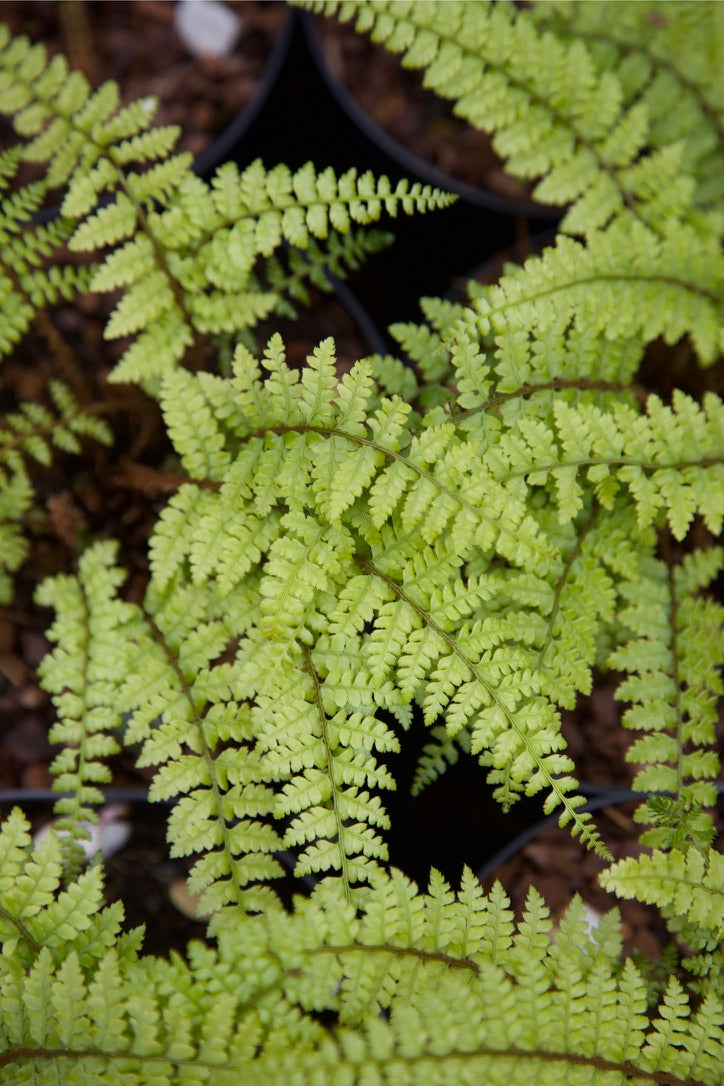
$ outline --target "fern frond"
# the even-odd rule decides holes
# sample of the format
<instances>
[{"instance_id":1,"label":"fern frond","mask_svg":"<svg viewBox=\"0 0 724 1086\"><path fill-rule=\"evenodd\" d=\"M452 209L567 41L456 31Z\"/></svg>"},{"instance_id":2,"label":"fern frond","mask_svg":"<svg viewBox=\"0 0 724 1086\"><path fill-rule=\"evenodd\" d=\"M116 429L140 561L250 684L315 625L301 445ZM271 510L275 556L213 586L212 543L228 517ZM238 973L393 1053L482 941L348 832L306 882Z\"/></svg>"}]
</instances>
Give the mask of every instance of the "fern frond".
<instances>
[{"instance_id":1,"label":"fern frond","mask_svg":"<svg viewBox=\"0 0 724 1086\"><path fill-rule=\"evenodd\" d=\"M676 390L671 407L665 407L657 396L648 397L646 416L620 402L607 412L586 404L573 409L559 399L554 406L554 424L551 429L532 418L520 419L488 453L488 462L497 479L527 479L529 486L554 482L559 519L563 523L579 514L584 505L584 491L578 474L584 469L600 503L610 510L617 487L623 483L635 504L639 523L643 528L655 520L660 509L664 511L674 537L683 539L695 514L701 514L712 533L720 531L724 502L724 491L721 484L720 400L712 394L706 394L702 409L683 393Z\"/></svg>"},{"instance_id":2,"label":"fern frond","mask_svg":"<svg viewBox=\"0 0 724 1086\"><path fill-rule=\"evenodd\" d=\"M269 820L275 800L270 777L255 750L248 710L229 691L240 687L238 665L219 665L218 678L212 665L242 628L237 611L248 607L248 598L222 600L207 589L180 586L175 580L164 593L152 584L146 602L140 632L126 648L127 675L117 697L130 716L124 742L143 743L138 764L158 766L149 794L152 801L181 797L171 812L168 829L173 855L203 854L193 866L190 883L192 892L202 894L202 910L208 913L230 906L238 910L275 907L273 890L253 886L257 881L274 879L283 872L273 854L281 848L281 840Z\"/></svg>"},{"instance_id":3,"label":"fern frond","mask_svg":"<svg viewBox=\"0 0 724 1086\"><path fill-rule=\"evenodd\" d=\"M309 901L299 903L289 931L280 913L258 922L267 928L265 942L276 949L285 968L285 999L315 1010L333 1006L343 1024L320 1048L296 1047L288 1059L274 1066L269 1053L260 1053L258 1069L262 1078L297 1073L301 1082L312 1081L315 1074L331 1078L341 1070L353 1080L393 1081L404 1067L405 1082L473 1081L549 1083L558 1080L604 1084L615 1075L642 1082L659 1072L673 1081L718 1082L723 1032L715 1020L721 1006L711 991L693 1014L694 1040L687 1034L688 996L672 977L653 1023L647 1015L646 982L629 960L620 970L617 961L620 938L616 917L606 917L594 939L586 935L581 902L574 901L561 923L560 935L553 941L548 911L534 890L529 895L525 914L516 931L505 895L497 884L487 897L467 871L457 894L433 871L426 895L396 871L369 890L357 916L349 907L341 909L331 884L322 883ZM225 930L219 939L225 949L240 936Z\"/></svg>"},{"instance_id":4,"label":"fern frond","mask_svg":"<svg viewBox=\"0 0 724 1086\"><path fill-rule=\"evenodd\" d=\"M562 333L571 322L577 327L611 341L638 338L642 344L661 336L669 344L688 334L703 366L713 363L722 349L722 287L724 283L724 263L716 234L700 235L683 222L672 222L661 237L639 222L614 222L609 228L591 233L585 245L562 235L539 257L530 257L522 268L509 270L497 285L477 292L466 322L475 333L540 330ZM624 251L627 255L625 267L621 262Z\"/></svg>"},{"instance_id":5,"label":"fern frond","mask_svg":"<svg viewBox=\"0 0 724 1086\"><path fill-rule=\"evenodd\" d=\"M5 951L0 960L0 1064L15 1083L30 1073L44 1086L61 1074L72 1081L121 1071L128 1083L175 1082L181 1073L191 1081L264 1083L336 1081L341 1071L350 1079L397 1080L403 1066L407 1082L419 1084L472 1077L495 1083L565 1080L605 1084L614 1076L644 1082L652 1078L717 1086L724 1047L719 1002L711 989L692 1008L688 991L671 976L656 1013L648 1016L646 982L631 961L619 966L620 932L616 916L605 917L594 935L587 934L581 901L573 901L554 940L547 908L533 889L518 925L498 883L487 895L467 870L457 893L434 871L424 895L398 871L379 875L355 906L340 901L335 879L325 879L308 900L298 899L292 915L279 910L236 918L220 927L217 947L192 944L188 960L137 959L135 944L106 923L106 944L84 956L73 924L56 925L51 938L26 951L25 969ZM31 854L27 822L15 813L0 831L2 917L18 912L18 898L31 894L37 917L54 908L60 870L58 842L52 835L40 851ZM340 1026L326 1031L316 1018L319 1011L331 1012ZM56 871L41 878L44 854L54 852Z\"/></svg>"},{"instance_id":6,"label":"fern frond","mask_svg":"<svg viewBox=\"0 0 724 1086\"><path fill-rule=\"evenodd\" d=\"M132 620L133 612L129 606L114 598L114 591L124 578L122 571L111 565L117 548L111 543L102 543L86 550L81 558L77 579L62 576L44 581L37 594L38 603L55 609L56 617L46 636L57 645L39 665L40 684L51 694L59 718L50 730L49 740L63 746L51 765L55 791L72 793L57 800L54 809L56 831L63 836L65 878L70 879L76 876L84 854L82 841L91 837L87 825L99 822L93 806L104 803L98 784L111 782L111 775L105 761L121 749L113 733L121 726L121 716L113 707L112 686L120 677L114 660L116 641L124 636L122 628Z\"/></svg>"},{"instance_id":7,"label":"fern frond","mask_svg":"<svg viewBox=\"0 0 724 1086\"><path fill-rule=\"evenodd\" d=\"M116 83L107 82L93 93L81 73L69 71L65 59L59 56L49 60L43 46L30 44L26 37L11 38L4 26L0 41L0 111L13 116L14 127L20 135L34 137L25 147L24 156L27 160L49 163L47 181L50 188L68 182L70 205L80 200L80 207L90 208L90 200L80 198L80 192L90 193L92 199L100 194L100 186L107 183L114 161L113 146L146 131L153 118L156 103L150 97L128 109L119 110L119 92ZM166 137L161 134L157 150L162 154ZM138 148L146 159L149 155L148 147ZM119 180L117 170L113 170L113 181Z\"/></svg>"},{"instance_id":8,"label":"fern frond","mask_svg":"<svg viewBox=\"0 0 724 1086\"><path fill-rule=\"evenodd\" d=\"M376 830L389 828L389 820L374 790L395 787L391 774L376 760L375 751L398 750L397 738L376 718L374 698L361 693L356 713L345 706L337 710L317 671L313 654L306 650L299 664L269 668L256 697L257 706L252 713L267 767L282 784L275 808L276 818L291 819L283 841L288 848L303 846L294 872L298 875L313 872L338 871L342 895L349 901L357 884L368 882L381 870L379 861L387 859L387 847Z\"/></svg>"},{"instance_id":9,"label":"fern frond","mask_svg":"<svg viewBox=\"0 0 724 1086\"><path fill-rule=\"evenodd\" d=\"M179 376L166 386L166 409L180 452L198 475L197 488L184 487L163 515L152 546L157 584L168 584L181 560L195 583L217 580L225 588L245 584L253 593L261 633L274 637L291 661L311 647L315 673L341 706L356 704L348 676L364 662L365 681L420 704L431 727L443 713L450 738L467 730L506 805L521 791L548 790L547 804L563 803L564 817L588 838L590 828L569 794L573 786L555 705L570 705L577 691L588 689L603 627L612 620L616 582L639 569L633 538L648 551L654 538L645 530L657 507L643 500L641 479L653 477L679 531L697 507L715 524L720 515L714 399L702 411L682 395L667 409L652 397L646 417L616 395L615 382L570 380L570 397L550 400L550 428L531 415L561 377L535 384L515 385L505 358L486 370L473 345L462 336L451 352L465 405L477 373L488 398L446 421L433 407L425 426L412 438L412 414L375 393L368 368L359 365L338 386L330 346L321 346L301 375L286 366L279 341L272 340L265 354L266 381L254 358L240 350L234 361L234 406L225 409L223 426L212 419L223 398L219 380ZM528 488L550 482L562 525L549 512L528 513ZM607 376L629 368L635 355L627 350L604 355ZM348 595L345 586L376 582L374 596ZM493 575L488 564L496 552L510 567ZM421 547L417 533L424 520L428 544ZM265 690L255 679L254 698ZM483 422L495 412L497 427ZM594 495L603 511L589 504Z\"/></svg>"},{"instance_id":10,"label":"fern frond","mask_svg":"<svg viewBox=\"0 0 724 1086\"><path fill-rule=\"evenodd\" d=\"M19 134L34 137L22 154L47 165L46 186L67 185L61 213L76 224L68 243L73 251L104 254L105 259L92 278L91 289L124 291L105 329L106 338L135 337L113 372L114 380L139 382L155 393L160 376L187 360L188 351L203 350L207 335L244 334L275 311L290 308L281 291L297 299L305 297L305 280L324 284L323 264L339 274L380 245L380 235L362 243L352 230L353 224L367 225L381 216L445 207L455 198L419 183L397 182L349 169L338 178L330 168L319 172L309 163L294 173L281 165L268 172L258 160L242 172L231 162L221 166L210 185L191 174L191 155L172 153L179 131L173 128L150 129L155 104L150 98L120 110L117 85L108 82L91 94L84 79L21 38L10 42L6 33L0 46L0 110L10 114ZM87 282L87 275L57 268L22 285L26 295L49 302ZM30 322L31 308L22 296L14 305L14 322L8 326L8 347L16 341ZM290 274L282 273L275 253L284 243L309 252L310 260L291 258ZM28 219L45 189L41 186L36 196L30 191L15 213Z\"/></svg>"},{"instance_id":11,"label":"fern frond","mask_svg":"<svg viewBox=\"0 0 724 1086\"><path fill-rule=\"evenodd\" d=\"M628 101L621 85L627 75L613 64L599 68L581 36L572 41L541 30L530 12L481 0L422 5L391 0L371 5L365 0L303 0L300 6L355 22L356 29L401 57L402 66L422 70L424 86L454 103L454 113L493 136L493 145L512 175L524 181L540 179L532 195L543 202L570 206L562 229L585 234L603 228L614 218L643 221L657 229L662 221L684 214L692 200L693 182L681 172L679 147L650 136L646 106L638 100ZM640 160L647 157L658 177L658 190L652 188L647 169L641 170ZM673 15L683 37L688 27L679 9ZM666 168L670 158L675 159L675 168Z\"/></svg>"},{"instance_id":12,"label":"fern frond","mask_svg":"<svg viewBox=\"0 0 724 1086\"><path fill-rule=\"evenodd\" d=\"M242 172L231 162L221 167L209 186L193 177L184 177L165 200L163 209L140 220L146 241L137 236L112 253L93 279L93 288L107 290L123 286L126 292L105 330L108 338L141 333L114 371L114 380L137 380L144 371L151 379L175 364L199 335L239 332L253 327L275 310L285 309L284 292L303 300L305 279L326 287L323 266L339 274L381 245L382 236L374 233L362 243L351 223L369 224L385 212L431 209L449 203L447 196L430 188L401 182L393 188L387 179L349 171L338 179L330 169L317 175L310 163L294 173L281 166L267 172L259 160ZM70 242L74 249L116 243L131 224L132 203L115 204L78 229ZM285 274L274 252L285 242L301 252L290 256L290 272ZM171 346L162 350L154 325L160 319L167 324L164 333ZM98 227L111 233L100 238ZM159 245L166 255L159 260Z\"/></svg>"},{"instance_id":13,"label":"fern frond","mask_svg":"<svg viewBox=\"0 0 724 1086\"><path fill-rule=\"evenodd\" d=\"M635 897L681 916L708 932L714 941L720 941L724 932L724 856L711 848L705 855L695 848L684 852L676 849L665 852L656 849L652 854L618 861L599 876L602 886L625 898Z\"/></svg>"},{"instance_id":14,"label":"fern frond","mask_svg":"<svg viewBox=\"0 0 724 1086\"><path fill-rule=\"evenodd\" d=\"M633 704L623 715L623 725L643 733L627 752L627 760L643 765L635 777L634 786L643 792L671 792L674 803L667 805L653 797L641 805L636 814L637 821L654 823L641 840L653 847L683 847L687 838L696 843L712 824L701 809L717 802L714 781L720 768L716 747L717 699L722 690L720 673L722 613L715 601L696 594L716 576L722 559L721 547L704 551L692 551L678 567L653 560L640 565L635 575L618 589L626 605L619 617L629 635L625 644L612 652L608 664L627 672L629 677L619 686L616 697Z\"/></svg>"},{"instance_id":15,"label":"fern frond","mask_svg":"<svg viewBox=\"0 0 724 1086\"><path fill-rule=\"evenodd\" d=\"M33 847L29 823L19 809L14 809L0 827L0 936L4 967L22 979L24 971L42 951L48 955L47 960L60 964L69 951L77 953L85 968L97 962L117 939L122 954L133 956L138 945L138 932L119 938L123 909L118 903L108 907L103 906L101 869L95 866L80 874L65 890L60 887L63 871L61 842L55 833L50 833L39 847Z\"/></svg>"},{"instance_id":16,"label":"fern frond","mask_svg":"<svg viewBox=\"0 0 724 1086\"><path fill-rule=\"evenodd\" d=\"M166 387L164 404L178 449L197 476L198 489L183 487L162 516L152 547L155 580L166 586L183 559L189 576L199 585L209 577L225 586L245 584L259 594L259 631L292 660L312 645L313 669L340 708L357 711L360 687L351 692L349 676L355 672L384 694L379 702L398 714L402 702L419 701L431 726L444 711L451 736L473 728L477 753L494 747L492 781L505 782L498 795L508 804L524 786L532 792L546 788L587 838L591 829L570 796L569 760L563 754L557 714L547 703L533 652L524 657L517 642L529 643L530 611L503 630L492 614L482 623L474 617L484 602L509 590L537 600L542 589L492 578L463 576L464 563L493 549L529 570L548 568L555 549L508 487L500 487L486 470L475 441L464 442L450 422L429 426L411 440L407 406L375 393L368 366L360 364L338 384L329 343L321 345L301 374L286 367L278 338L265 351L266 381L253 357L238 350L234 364L235 406L221 425L211 425L211 404L221 393L220 383L178 375ZM532 671L514 695L515 671L529 663ZM421 548L415 536L424 517L430 545ZM551 663L550 690L565 672ZM363 594L348 592L347 585L370 585ZM242 438L241 453L227 453ZM368 502L372 521L361 514Z\"/></svg>"}]
</instances>

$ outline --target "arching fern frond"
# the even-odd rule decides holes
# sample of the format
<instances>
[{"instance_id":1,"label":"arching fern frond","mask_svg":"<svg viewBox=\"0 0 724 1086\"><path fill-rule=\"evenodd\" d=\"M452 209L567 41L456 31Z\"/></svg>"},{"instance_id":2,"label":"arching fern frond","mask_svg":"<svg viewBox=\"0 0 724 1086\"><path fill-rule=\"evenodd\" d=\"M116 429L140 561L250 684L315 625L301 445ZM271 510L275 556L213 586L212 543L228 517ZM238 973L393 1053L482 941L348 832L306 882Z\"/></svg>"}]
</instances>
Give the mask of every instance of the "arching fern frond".
<instances>
[{"instance_id":1,"label":"arching fern frond","mask_svg":"<svg viewBox=\"0 0 724 1086\"><path fill-rule=\"evenodd\" d=\"M14 809L0 827L0 940L4 949L0 968L0 985L3 991L9 979L22 982L26 970L40 953L44 953L46 962L60 965L69 953L76 953L85 969L96 964L114 942L123 956L133 957L140 941L138 930L125 935L119 933L124 911L119 903L104 907L101 869L96 866L77 875L72 884L63 890L61 882L63 871L61 843L55 833L49 834L38 848L33 847L29 823L19 809Z\"/></svg>"},{"instance_id":2,"label":"arching fern frond","mask_svg":"<svg viewBox=\"0 0 724 1086\"><path fill-rule=\"evenodd\" d=\"M652 854L624 859L614 864L599 877L602 885L620 896L654 903L706 931L714 941L720 942L724 933L724 855L712 849L704 853L695 848L689 848L685 853L675 848L665 852L656 849Z\"/></svg>"},{"instance_id":3,"label":"arching fern frond","mask_svg":"<svg viewBox=\"0 0 724 1086\"><path fill-rule=\"evenodd\" d=\"M488 766L500 800L509 804L520 791L546 791L585 832L568 794L572 786L556 706L571 706L578 691L588 691L602 636L614 617L618 581L637 576L639 547L648 554L655 540L648 528L661 506L680 535L698 510L715 530L722 510L716 400L707 398L704 411L679 393L669 409L651 397L646 415L620 394L621 382L542 374L539 383L530 379L535 354L528 348L517 387L508 357L489 362L474 343L461 334L449 350L463 411L432 409L414 434L417 418L406 406L375 391L368 364L360 364L338 384L329 343L321 346L301 373L287 367L279 340L270 341L262 367L247 353L238 350L226 400L220 380L177 374L166 382L163 401L172 434L196 485L183 487L163 514L152 544L155 580L166 585L182 561L188 578L198 584L216 580L220 588L248 585L258 596L259 631L293 661L310 651L312 671L336 708L355 710L364 683L420 705L430 726L444 716L448 735L439 751L463 730ZM629 372L637 356L628 347L603 353L602 372L609 378ZM446 757L430 751L419 785ZM553 498L541 504L530 499L540 486ZM572 349L583 341L573 329L563 339ZM355 671L362 685L349 686Z\"/></svg>"},{"instance_id":4,"label":"arching fern frond","mask_svg":"<svg viewBox=\"0 0 724 1086\"><path fill-rule=\"evenodd\" d=\"M298 1072L303 1083L316 1074L324 1081L343 1070L353 1081L374 1075L374 1081L392 1081L404 1065L406 1081L422 1084L442 1081L553 1082L553 1076L574 1082L604 1083L617 1074L636 1082L652 1078L670 1082L716 1083L723 1038L715 1019L720 1005L711 990L693 1013L686 993L672 977L654 1020L648 1020L646 982L629 960L619 970L620 933L616 917L606 917L592 940L586 933L582 903L574 899L553 941L549 914L536 892L530 891L523 920L515 927L507 899L498 885L486 897L468 872L457 894L433 871L427 894L422 894L396 871L369 891L359 915L342 909L323 883L308 902L299 902L292 941L280 914L268 918L266 940L277 950L285 972L285 998L306 1007L334 1007L343 1025L323 1048L307 1055L302 1045L277 1069L266 1054L260 1054L260 1076ZM682 1035L691 1025L700 1044L686 1045ZM239 935L223 931L220 941L225 950Z\"/></svg>"},{"instance_id":5,"label":"arching fern frond","mask_svg":"<svg viewBox=\"0 0 724 1086\"><path fill-rule=\"evenodd\" d=\"M292 916L280 910L241 919L220 929L217 947L191 944L188 960L137 959L133 944L117 943L109 930L107 946L83 956L69 924L56 954L42 944L22 970L5 953L0 960L0 1064L11 1082L22 1081L29 1070L41 1086L71 1074L73 1082L122 1072L131 1086L153 1080L171 1085L181 1074L190 1081L243 1082L271 1086L291 1080L301 1084L350 1080L392 1082L404 1067L406 1080L418 1086L470 1077L496 1083L550 1082L551 1075L602 1086L614 1075L634 1082L699 1083L716 1086L724 1047L717 998L710 989L692 1008L688 993L672 976L657 1010L648 1016L646 983L631 961L619 966L620 933L615 916L605 917L593 936L586 934L582 904L575 899L552 939L550 916L537 892L530 891L523 919L516 925L506 897L497 884L486 896L468 871L455 893L435 871L424 894L397 871L379 878L356 909L340 902L334 880L325 880L308 901L299 899ZM33 868L21 820L0 836L0 850L12 845L16 879ZM52 911L55 886L50 881L43 893ZM324 1029L316 1012L339 1024Z\"/></svg>"},{"instance_id":6,"label":"arching fern frond","mask_svg":"<svg viewBox=\"0 0 724 1086\"><path fill-rule=\"evenodd\" d=\"M711 364L722 350L722 290L724 286L724 262L716 235L700 236L683 223L670 225L661 237L639 223L617 222L605 230L592 233L585 245L561 235L540 257L530 257L522 268L508 271L498 284L476 294L466 321L479 334L542 330L560 334L572 322L580 329L610 340L638 338L642 344L661 336L670 344L688 333L703 365ZM621 254L627 253L625 265Z\"/></svg>"},{"instance_id":7,"label":"arching fern frond","mask_svg":"<svg viewBox=\"0 0 724 1086\"><path fill-rule=\"evenodd\" d=\"M399 713L400 700L423 704L430 725L444 712L451 735L471 727L478 752L494 748L493 777L506 804L521 790L550 790L550 803L561 803L578 831L588 835L587 819L575 813L578 803L569 798L571 761L559 753L562 743L556 714L542 695L541 679L532 675L514 689L517 668L528 666L516 641L531 624L530 611L501 631L492 615L484 624L474 617L485 599L498 598L515 583L464 576L465 563L496 552L528 571L548 569L556 549L508 487L500 487L487 470L474 441L463 442L450 421L429 426L411 439L407 405L375 395L369 367L361 362L338 385L329 344L320 345L301 374L286 367L279 340L272 340L265 354L266 381L255 359L239 350L229 388L235 402L221 424L213 422L212 401L221 394L221 383L179 374L166 382L163 400L172 434L200 489L184 486L163 515L152 545L154 580L166 585L181 560L195 583L219 579L219 586L246 585L259 592L259 635L276 640L279 652L298 662L308 646L326 714L346 707L351 714L379 704ZM373 784L377 770L371 762L354 785ZM429 543L421 548L417 533L424 517ZM288 709L285 719L293 723L309 714ZM537 596L532 586L522 590L524 600ZM333 710L323 700L328 689ZM297 691L308 684L297 678Z\"/></svg>"},{"instance_id":8,"label":"arching fern frond","mask_svg":"<svg viewBox=\"0 0 724 1086\"><path fill-rule=\"evenodd\" d=\"M38 603L55 608L56 619L48 632L48 639L57 645L41 662L39 673L43 688L50 692L59 718L50 730L49 741L63 746L51 765L55 791L72 793L56 800L54 829L63 836L65 879L76 877L84 854L82 842L91 836L87 824L97 824L98 819L93 807L104 802L98 785L112 780L106 760L121 749L113 733L121 726L121 716L113 707L113 689L119 678L115 643L123 638L123 628L133 617L133 608L115 598L115 589L124 579L122 571L111 565L117 548L109 542L86 550L81 559L77 579L61 576L46 580L38 591Z\"/></svg>"},{"instance_id":9,"label":"arching fern frond","mask_svg":"<svg viewBox=\"0 0 724 1086\"><path fill-rule=\"evenodd\" d=\"M271 821L274 802L273 779L256 750L248 709L235 693L241 686L238 663L213 665L243 629L253 596L242 591L222 599L207 587L184 585L176 579L163 592L155 585L150 586L135 636L124 647L125 679L116 694L120 706L130 715L123 742L142 745L137 764L158 766L148 796L155 801L179 798L169 817L168 831L174 856L200 854L190 874L190 891L201 895L200 910L206 914L227 908L237 912L278 906L276 896L268 884L284 872L273 854L281 849L281 840Z\"/></svg>"},{"instance_id":10,"label":"arching fern frond","mask_svg":"<svg viewBox=\"0 0 724 1086\"><path fill-rule=\"evenodd\" d=\"M494 136L493 145L512 175L524 181L540 180L532 195L545 203L571 205L562 225L565 231L588 234L621 216L657 226L668 219L685 213L692 197L693 182L681 172L681 149L669 142L660 147L650 135L646 104L627 100L621 85L626 76L612 64L601 70L581 37L572 41L541 30L529 11L484 1L448 0L443 4L420 4L395 0L371 4L366 0L300 0L300 6L355 22L356 29L400 56L403 66L423 70L423 85L454 103L454 113ZM655 190L649 181L652 170L659 182ZM676 10L681 28L688 25ZM663 98L664 88L654 98Z\"/></svg>"},{"instance_id":11,"label":"arching fern frond","mask_svg":"<svg viewBox=\"0 0 724 1086\"><path fill-rule=\"evenodd\" d=\"M0 109L13 117L17 133L29 140L22 155L27 161L49 163L47 182L50 189L68 182L68 216L81 214L90 208L111 176L117 181L116 163L131 158L145 160L168 151L169 137L177 139L179 129L161 130L146 140L134 139L149 129L156 107L155 99L148 97L130 107L119 109L120 94L116 84L110 80L92 94L84 75L70 70L62 55L49 60L43 46L31 44L26 37L11 38L6 27L0 27Z\"/></svg>"},{"instance_id":12,"label":"arching fern frond","mask_svg":"<svg viewBox=\"0 0 724 1086\"><path fill-rule=\"evenodd\" d=\"M91 280L90 290L124 291L106 327L106 338L135 336L114 372L114 380L140 382L155 392L162 373L208 348L207 336L245 333L276 310L289 308L279 291L286 288L299 298L304 277L298 261L291 277L280 276L276 251L284 244L312 252L306 277L320 281L320 250L328 249L337 274L379 243L344 245L339 240L356 224L365 225L377 220L384 211L392 215L447 206L455 198L418 183L392 182L350 169L338 177L330 168L317 172L310 162L294 173L282 164L269 171L258 161L240 172L233 162L222 165L209 185L192 174L189 154L172 154L179 130L149 127L155 107L151 98L120 110L118 87L108 82L91 94L84 78L68 72L64 61L48 61L44 50L22 38L11 41L5 29L0 37L0 110L10 115L20 136L35 137L23 150L24 157L49 164L45 187L68 183L61 214L76 223L68 244L73 251L104 254L105 259ZM76 282L56 269L48 279L48 289L69 291ZM21 304L16 322L21 329L27 325L28 315ZM37 295L42 280L31 283Z\"/></svg>"},{"instance_id":13,"label":"arching fern frond","mask_svg":"<svg viewBox=\"0 0 724 1086\"><path fill-rule=\"evenodd\" d=\"M589 404L573 409L559 399L554 405L555 424L551 429L531 418L520 419L487 454L491 470L497 479L525 479L533 486L554 482L554 498L562 524L579 514L583 504L583 490L577 474L584 471L601 505L610 509L618 486L626 487L635 504L640 525L653 523L660 509L665 512L674 537L683 539L695 514L700 514L714 535L720 530L724 505L724 493L722 488L721 403L715 395L706 393L703 409L683 393L676 390L671 407L665 407L657 396L648 397L646 416L619 402L607 413Z\"/></svg>"}]
</instances>

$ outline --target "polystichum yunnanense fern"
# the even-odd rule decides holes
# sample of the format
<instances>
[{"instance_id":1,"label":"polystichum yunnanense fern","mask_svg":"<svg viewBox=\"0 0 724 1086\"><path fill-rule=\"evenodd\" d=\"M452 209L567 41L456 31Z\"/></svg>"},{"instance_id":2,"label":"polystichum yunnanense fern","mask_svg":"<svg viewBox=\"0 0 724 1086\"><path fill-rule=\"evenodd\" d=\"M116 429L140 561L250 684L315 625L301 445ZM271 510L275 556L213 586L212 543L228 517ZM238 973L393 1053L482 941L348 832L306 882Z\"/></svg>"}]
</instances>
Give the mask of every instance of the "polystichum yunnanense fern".
<instances>
[{"instance_id":1,"label":"polystichum yunnanense fern","mask_svg":"<svg viewBox=\"0 0 724 1086\"><path fill-rule=\"evenodd\" d=\"M278 304L277 285L304 281L304 266L272 262L283 238L302 249L328 236L311 261L344 256L350 226L389 208L440 204L440 196L349 174L224 166L209 186L191 176L169 133L156 134L144 104L116 114L115 91L88 92L81 80L22 41L0 49L0 100L28 141L24 154L50 162L45 181L3 205L14 256L3 264L7 352L56 298L49 283L120 292L108 334L135 336L113 376L140 383L157 398L176 461L173 488L150 535L146 587L128 596L117 544L97 539L80 558L77 574L46 579L37 598L56 612L41 676L57 710L57 829L37 848L19 811L0 826L0 1067L8 1082L321 1083L720 1083L724 1056L721 924L724 874L709 810L716 800L716 697L720 694L721 606L706 591L721 568L722 548L710 545L724 514L722 407L715 393L646 396L634 382L648 343L688 335L702 364L713 363L720 347L722 266L715 226L714 88L707 68L697 82L689 60L713 6L671 5L671 28L645 41L646 20L622 4L628 39L576 5L336 4L413 63L475 123L484 108L515 173L542 177L539 196L571 203L563 228L571 234L464 303L426 299L423 323L392 326L401 357L367 357L341 377L329 339L294 369L278 335L257 351L247 331ZM454 891L434 869L424 893L388 863L385 793L396 786L385 757L401 747L414 714L431 730L414 783L420 791L460 755L478 758L503 805L533 794L605 858L607 849L582 801L558 715L606 669L620 669L642 801L637 813L650 852L609 866L601 880L618 895L656 904L680 945L660 989L623 952L615 910L590 931L577 898L557 927L535 889L517 922L499 883L487 895L468 869ZM121 933L121 907L103 907L101 867L80 870L80 843L120 743L154 771L151 799L173 802L168 831L172 855L194 856L190 880L211 938L165 960L141 954L141 932ZM25 461L107 432L58 385L55 417L26 405L4 427L11 573L21 558L16 530L30 501ZM46 235L26 222L49 185L65 184L64 219ZM316 888L287 909L275 889L283 853ZM685 134L677 115L667 130L660 102L674 80L702 131ZM57 272L61 236L102 256L91 272ZM228 374L209 364L229 335L235 342ZM482 30L483 74L466 34ZM546 138L526 149L525 135L545 121ZM15 176L16 151L2 160L5 177Z\"/></svg>"}]
</instances>

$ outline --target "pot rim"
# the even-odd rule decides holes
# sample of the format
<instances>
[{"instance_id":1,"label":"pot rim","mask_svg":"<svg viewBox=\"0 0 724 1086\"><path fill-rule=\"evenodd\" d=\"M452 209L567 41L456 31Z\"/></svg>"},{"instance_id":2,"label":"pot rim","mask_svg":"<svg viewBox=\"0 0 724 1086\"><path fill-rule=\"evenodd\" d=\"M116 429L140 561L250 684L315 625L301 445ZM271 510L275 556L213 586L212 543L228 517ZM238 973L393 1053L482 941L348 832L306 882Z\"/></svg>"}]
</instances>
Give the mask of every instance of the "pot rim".
<instances>
[{"instance_id":1,"label":"pot rim","mask_svg":"<svg viewBox=\"0 0 724 1086\"><path fill-rule=\"evenodd\" d=\"M364 134L395 162L407 174L412 174L411 180L418 180L453 193L471 204L503 214L558 221L563 217L564 209L524 200L515 200L457 179L410 150L370 117L344 83L332 71L327 63L314 12L301 11L301 24L308 49L325 84L338 103Z\"/></svg>"}]
</instances>

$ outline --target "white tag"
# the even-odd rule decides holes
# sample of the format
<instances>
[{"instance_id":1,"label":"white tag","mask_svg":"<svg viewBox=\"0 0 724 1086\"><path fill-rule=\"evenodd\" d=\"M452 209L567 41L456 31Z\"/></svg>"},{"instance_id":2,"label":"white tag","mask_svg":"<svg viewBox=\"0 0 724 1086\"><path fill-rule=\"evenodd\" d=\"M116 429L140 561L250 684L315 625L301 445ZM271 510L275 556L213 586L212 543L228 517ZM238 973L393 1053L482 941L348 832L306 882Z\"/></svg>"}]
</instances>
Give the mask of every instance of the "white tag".
<instances>
[{"instance_id":1,"label":"white tag","mask_svg":"<svg viewBox=\"0 0 724 1086\"><path fill-rule=\"evenodd\" d=\"M241 28L241 19L223 3L212 0L179 0L175 7L174 21L177 32L189 51L196 55L226 56L232 52Z\"/></svg>"}]
</instances>

